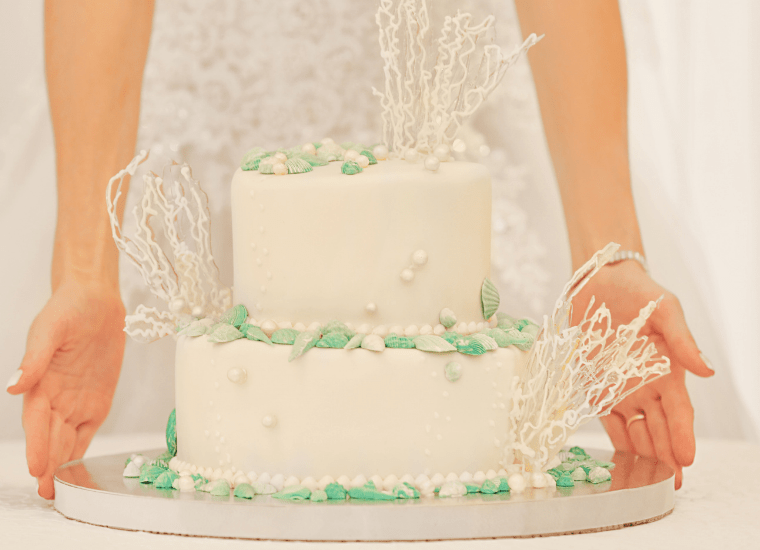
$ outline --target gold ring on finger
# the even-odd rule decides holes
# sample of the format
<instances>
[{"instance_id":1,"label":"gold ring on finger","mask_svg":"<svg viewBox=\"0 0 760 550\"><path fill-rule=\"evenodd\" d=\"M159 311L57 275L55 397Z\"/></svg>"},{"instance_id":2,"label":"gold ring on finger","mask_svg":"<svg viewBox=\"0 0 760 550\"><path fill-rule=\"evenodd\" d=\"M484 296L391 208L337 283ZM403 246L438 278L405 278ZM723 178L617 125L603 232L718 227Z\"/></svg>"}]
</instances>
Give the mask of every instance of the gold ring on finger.
<instances>
[{"instance_id":1,"label":"gold ring on finger","mask_svg":"<svg viewBox=\"0 0 760 550\"><path fill-rule=\"evenodd\" d=\"M626 428L629 429L634 422L641 420L645 420L645 415L641 412L639 413L634 415L629 418L626 423Z\"/></svg>"}]
</instances>

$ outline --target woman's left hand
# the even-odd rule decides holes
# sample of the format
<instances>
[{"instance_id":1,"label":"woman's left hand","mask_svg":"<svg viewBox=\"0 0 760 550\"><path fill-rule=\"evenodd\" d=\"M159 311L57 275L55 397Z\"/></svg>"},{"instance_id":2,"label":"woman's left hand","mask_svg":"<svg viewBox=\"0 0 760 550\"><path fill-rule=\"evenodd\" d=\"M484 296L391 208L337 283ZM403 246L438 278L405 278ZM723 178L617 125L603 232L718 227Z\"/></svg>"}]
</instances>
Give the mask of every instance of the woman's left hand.
<instances>
[{"instance_id":1,"label":"woman's left hand","mask_svg":"<svg viewBox=\"0 0 760 550\"><path fill-rule=\"evenodd\" d=\"M676 473L676 488L681 488L682 468L692 464L696 451L693 427L694 413L685 385L685 372L689 371L701 377L708 377L715 374L698 348L686 324L684 314L678 299L651 279L636 261L625 261L603 267L587 284L573 301L573 325L581 321L591 297L595 296L595 308L604 303L611 313L614 328L621 324L626 324L635 318L645 304L663 298L638 335L648 337L656 346L659 353L671 359L670 372L639 389L615 406L607 416L602 417L602 422L616 450L632 451L641 456L655 457L672 467ZM644 415L644 419L630 420L637 415Z\"/></svg>"}]
</instances>

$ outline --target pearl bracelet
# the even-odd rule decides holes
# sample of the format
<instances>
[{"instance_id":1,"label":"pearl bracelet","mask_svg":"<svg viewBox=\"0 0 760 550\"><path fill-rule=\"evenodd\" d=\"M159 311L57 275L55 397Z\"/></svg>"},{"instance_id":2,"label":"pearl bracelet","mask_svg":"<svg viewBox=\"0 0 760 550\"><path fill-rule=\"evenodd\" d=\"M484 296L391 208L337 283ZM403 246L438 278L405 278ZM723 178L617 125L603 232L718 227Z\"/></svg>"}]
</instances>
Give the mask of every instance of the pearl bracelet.
<instances>
[{"instance_id":1,"label":"pearl bracelet","mask_svg":"<svg viewBox=\"0 0 760 550\"><path fill-rule=\"evenodd\" d=\"M640 253L636 251L626 250L619 250L615 252L611 259L608 263L608 265L614 264L626 260L634 260L641 264L647 274L650 275L648 264L646 258Z\"/></svg>"}]
</instances>

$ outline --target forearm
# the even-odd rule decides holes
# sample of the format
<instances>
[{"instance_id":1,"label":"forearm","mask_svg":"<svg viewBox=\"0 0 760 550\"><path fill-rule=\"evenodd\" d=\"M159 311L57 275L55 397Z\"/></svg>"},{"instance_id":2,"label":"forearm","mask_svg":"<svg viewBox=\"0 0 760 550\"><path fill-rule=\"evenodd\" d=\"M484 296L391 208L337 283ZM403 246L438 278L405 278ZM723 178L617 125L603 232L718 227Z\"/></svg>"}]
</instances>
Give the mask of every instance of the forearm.
<instances>
[{"instance_id":1,"label":"forearm","mask_svg":"<svg viewBox=\"0 0 760 550\"><path fill-rule=\"evenodd\" d=\"M627 69L621 20L617 0L554 1L550 0L516 0L522 30L547 35L529 54L547 139L562 199L569 235L574 269L579 267L596 251L611 241L619 242L625 250L643 251L630 184L627 127Z\"/></svg>"},{"instance_id":2,"label":"forearm","mask_svg":"<svg viewBox=\"0 0 760 550\"><path fill-rule=\"evenodd\" d=\"M110 224L105 205L105 190L109 178L127 164L134 154L139 114L140 91L150 35L153 1L112 1L92 0L72 2L65 0L47 0L45 7L45 41L46 73L56 152L58 207L52 274L53 290L69 278L103 283L113 288L118 288L118 253L111 236Z\"/></svg>"}]
</instances>

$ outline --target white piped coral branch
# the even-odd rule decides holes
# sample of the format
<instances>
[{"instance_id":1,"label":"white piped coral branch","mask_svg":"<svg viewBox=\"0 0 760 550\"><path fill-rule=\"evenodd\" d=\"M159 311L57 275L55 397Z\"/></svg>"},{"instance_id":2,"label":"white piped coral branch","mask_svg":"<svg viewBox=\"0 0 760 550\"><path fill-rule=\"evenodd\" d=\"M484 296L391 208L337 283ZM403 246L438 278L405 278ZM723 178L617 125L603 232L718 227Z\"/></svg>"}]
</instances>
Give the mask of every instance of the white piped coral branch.
<instances>
[{"instance_id":1,"label":"white piped coral branch","mask_svg":"<svg viewBox=\"0 0 760 550\"><path fill-rule=\"evenodd\" d=\"M381 0L376 16L385 80L383 93L373 88L373 93L381 98L384 141L396 155L403 156L406 150L413 147L422 152L431 152L438 144L451 145L463 123L474 113L502 80L507 70L541 38L532 34L508 56L493 42L494 17L490 16L478 25L472 24L471 14L457 12L456 16L447 16L436 44L435 57L428 55L427 50L430 28L426 0Z\"/></svg>"},{"instance_id":2,"label":"white piped coral branch","mask_svg":"<svg viewBox=\"0 0 760 550\"><path fill-rule=\"evenodd\" d=\"M610 260L619 245L610 243L574 274L558 300L551 317L545 317L542 330L530 353L526 368L515 380L512 407L510 414L511 431L505 461L516 459L535 471L546 467L572 433L582 424L594 417L608 414L615 405L638 388L669 372L669 359L658 354L654 344L645 336L637 336L658 303L648 303L634 320L613 330L610 312L603 304L590 315L594 301L589 304L583 320L578 326L570 326L572 299L599 269Z\"/></svg>"},{"instance_id":3,"label":"white piped coral branch","mask_svg":"<svg viewBox=\"0 0 760 550\"><path fill-rule=\"evenodd\" d=\"M139 305L134 315L127 316L126 333L141 341L151 341L166 335L182 320L190 316L218 316L231 305L231 290L220 282L219 273L211 252L208 200L198 181L193 178L190 167L173 162L164 168L162 177L150 171L143 176L143 196L132 212L137 227L131 237L124 234L117 215L118 205L123 196L122 187L127 176L134 176L138 166L148 158L148 152L142 151L129 164L109 181L107 192L107 205L114 239L117 245L137 267L150 291L167 304L167 312Z\"/></svg>"}]
</instances>

